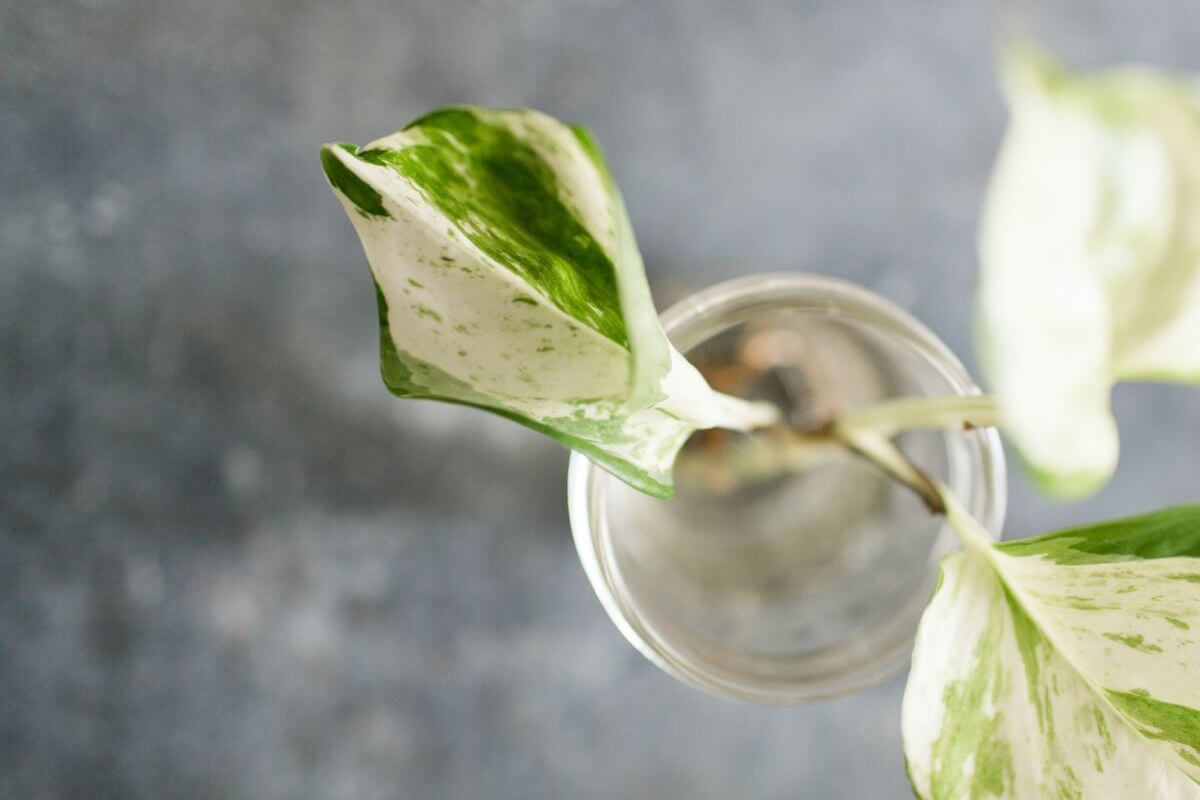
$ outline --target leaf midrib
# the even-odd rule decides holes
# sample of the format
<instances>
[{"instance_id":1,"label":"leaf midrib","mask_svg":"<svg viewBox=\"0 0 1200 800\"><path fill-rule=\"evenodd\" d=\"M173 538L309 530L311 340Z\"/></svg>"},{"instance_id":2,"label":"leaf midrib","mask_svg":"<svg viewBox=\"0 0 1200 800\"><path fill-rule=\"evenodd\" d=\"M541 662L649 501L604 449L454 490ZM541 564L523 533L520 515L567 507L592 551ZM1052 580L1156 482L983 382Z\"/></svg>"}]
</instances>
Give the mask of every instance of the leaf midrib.
<instances>
[{"instance_id":1,"label":"leaf midrib","mask_svg":"<svg viewBox=\"0 0 1200 800\"><path fill-rule=\"evenodd\" d=\"M1138 738L1150 747L1151 752L1158 753L1159 749L1152 746L1150 741L1136 724L1108 698L1107 690L1089 676L1070 655L1070 650L1061 646L1049 632L1047 625L1031 609L1030 597L1015 581L1007 580L996 557L1007 558L1017 558L1003 553L989 545L984 556L1002 586L1008 590L1023 612L1060 657L1064 659L1071 668L1092 691L1095 696L1135 733ZM1177 763L1173 749L1170 756L1167 760L1187 778L1195 780L1190 774ZM983 548L970 547L977 551Z\"/></svg>"}]
</instances>

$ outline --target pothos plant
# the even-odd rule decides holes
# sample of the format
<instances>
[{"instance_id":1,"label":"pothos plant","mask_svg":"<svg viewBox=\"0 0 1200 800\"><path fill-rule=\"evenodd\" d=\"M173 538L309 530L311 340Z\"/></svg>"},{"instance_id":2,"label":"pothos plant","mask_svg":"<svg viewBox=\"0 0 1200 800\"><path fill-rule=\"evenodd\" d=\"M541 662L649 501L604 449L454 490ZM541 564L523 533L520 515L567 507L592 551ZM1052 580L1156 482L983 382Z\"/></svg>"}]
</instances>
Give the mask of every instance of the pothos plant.
<instances>
[{"instance_id":1,"label":"pothos plant","mask_svg":"<svg viewBox=\"0 0 1200 800\"><path fill-rule=\"evenodd\" d=\"M790 447L816 437L848 448L917 492L958 533L963 550L944 559L938 588L920 623L901 714L905 756L914 792L924 798L1037 797L1200 798L1200 504L998 544L939 481L908 461L890 439L905 428L1000 424L1039 484L1052 493L1075 497L1098 490L1116 468L1118 436L1108 403L1111 386L1120 380L1200 381L1200 95L1193 83L1140 67L1075 76L1028 47L1009 50L1001 70L1012 118L988 192L981 226L978 334L981 361L995 395L969 398L906 398L840 414L818 432L791 432ZM651 495L670 496L674 458L693 430L712 427L752 430L781 424L774 408L720 394L671 346L658 322L627 212L602 155L589 131L533 111L451 107L433 112L367 147L331 144L320 151L325 173L360 236L377 288L382 378L393 394L473 405L520 422L582 452L621 479Z\"/></svg>"}]
</instances>

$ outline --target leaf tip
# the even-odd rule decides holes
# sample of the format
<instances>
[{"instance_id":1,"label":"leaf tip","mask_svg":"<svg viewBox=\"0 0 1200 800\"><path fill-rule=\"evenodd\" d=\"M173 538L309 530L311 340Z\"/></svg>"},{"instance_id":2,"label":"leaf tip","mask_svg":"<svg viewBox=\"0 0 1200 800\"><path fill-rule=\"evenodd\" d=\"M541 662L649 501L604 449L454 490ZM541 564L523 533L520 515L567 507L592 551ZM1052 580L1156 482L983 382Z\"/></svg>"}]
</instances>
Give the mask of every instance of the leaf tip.
<instances>
[{"instance_id":1,"label":"leaf tip","mask_svg":"<svg viewBox=\"0 0 1200 800\"><path fill-rule=\"evenodd\" d=\"M320 149L321 164L329 184L363 215L369 217L392 218L384 205L381 194L348 165L347 160L355 161L359 149L354 145L335 142L322 145Z\"/></svg>"}]
</instances>

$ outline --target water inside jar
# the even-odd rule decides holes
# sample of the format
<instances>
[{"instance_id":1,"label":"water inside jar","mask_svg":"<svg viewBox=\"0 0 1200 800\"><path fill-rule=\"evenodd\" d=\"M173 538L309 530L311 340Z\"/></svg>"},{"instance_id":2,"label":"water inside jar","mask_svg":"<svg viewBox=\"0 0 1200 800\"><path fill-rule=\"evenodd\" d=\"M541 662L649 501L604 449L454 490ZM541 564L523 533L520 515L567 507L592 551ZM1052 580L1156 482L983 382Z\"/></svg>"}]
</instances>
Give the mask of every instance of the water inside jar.
<instances>
[{"instance_id":1,"label":"water inside jar","mask_svg":"<svg viewBox=\"0 0 1200 800\"><path fill-rule=\"evenodd\" d=\"M711 668L772 680L831 672L898 636L903 647L933 586L941 522L912 494L849 453L839 453L802 471L743 479L720 466L726 455L739 452L741 434L712 430L695 434L676 464L676 497L665 501L613 486L607 506L615 567L646 624ZM905 341L862 321L828 313L785 311L732 326L687 353L717 390L777 403L796 428L815 428L841 410L891 397L950 393L945 377ZM918 465L945 478L948 468L948 440L942 432L920 431L903 435L900 446Z\"/></svg>"}]
</instances>

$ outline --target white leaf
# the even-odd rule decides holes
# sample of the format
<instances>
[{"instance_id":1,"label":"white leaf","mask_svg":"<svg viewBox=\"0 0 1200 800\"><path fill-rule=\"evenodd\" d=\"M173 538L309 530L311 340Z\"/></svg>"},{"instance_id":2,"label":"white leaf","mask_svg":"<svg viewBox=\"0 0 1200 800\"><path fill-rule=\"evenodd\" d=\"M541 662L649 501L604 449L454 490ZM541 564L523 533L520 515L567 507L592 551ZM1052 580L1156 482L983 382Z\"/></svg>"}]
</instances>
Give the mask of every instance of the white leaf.
<instances>
[{"instance_id":1,"label":"white leaf","mask_svg":"<svg viewBox=\"0 0 1200 800\"><path fill-rule=\"evenodd\" d=\"M1000 401L1008 433L1045 489L1065 496L1082 495L1100 488L1116 466L1119 440L1108 400L1113 382L1121 380L1200 381L1200 143L1200 103L1194 85L1144 68L1126 68L1091 76L1072 75L1027 48L1009 52L1003 76L1013 116L991 182L982 221L980 247L982 270L979 306L979 347L984 369Z\"/></svg>"},{"instance_id":2,"label":"white leaf","mask_svg":"<svg viewBox=\"0 0 1200 800\"><path fill-rule=\"evenodd\" d=\"M941 584L920 625L902 711L902 725L908 769L916 794L930 800L969 798L1200 798L1200 684L1196 670L1200 655L1200 505L993 546L975 546L944 560Z\"/></svg>"},{"instance_id":3,"label":"white leaf","mask_svg":"<svg viewBox=\"0 0 1200 800\"><path fill-rule=\"evenodd\" d=\"M774 422L774 410L714 393L696 370L670 345L659 324L626 211L598 148L587 131L532 111L458 107L435 111L365 148L329 144L322 149L324 170L360 236L377 285L380 314L382 372L394 394L464 403L495 411L579 449L637 488L659 495L671 492L671 467L679 447L696 427L720 426L743 429Z\"/></svg>"}]
</instances>

